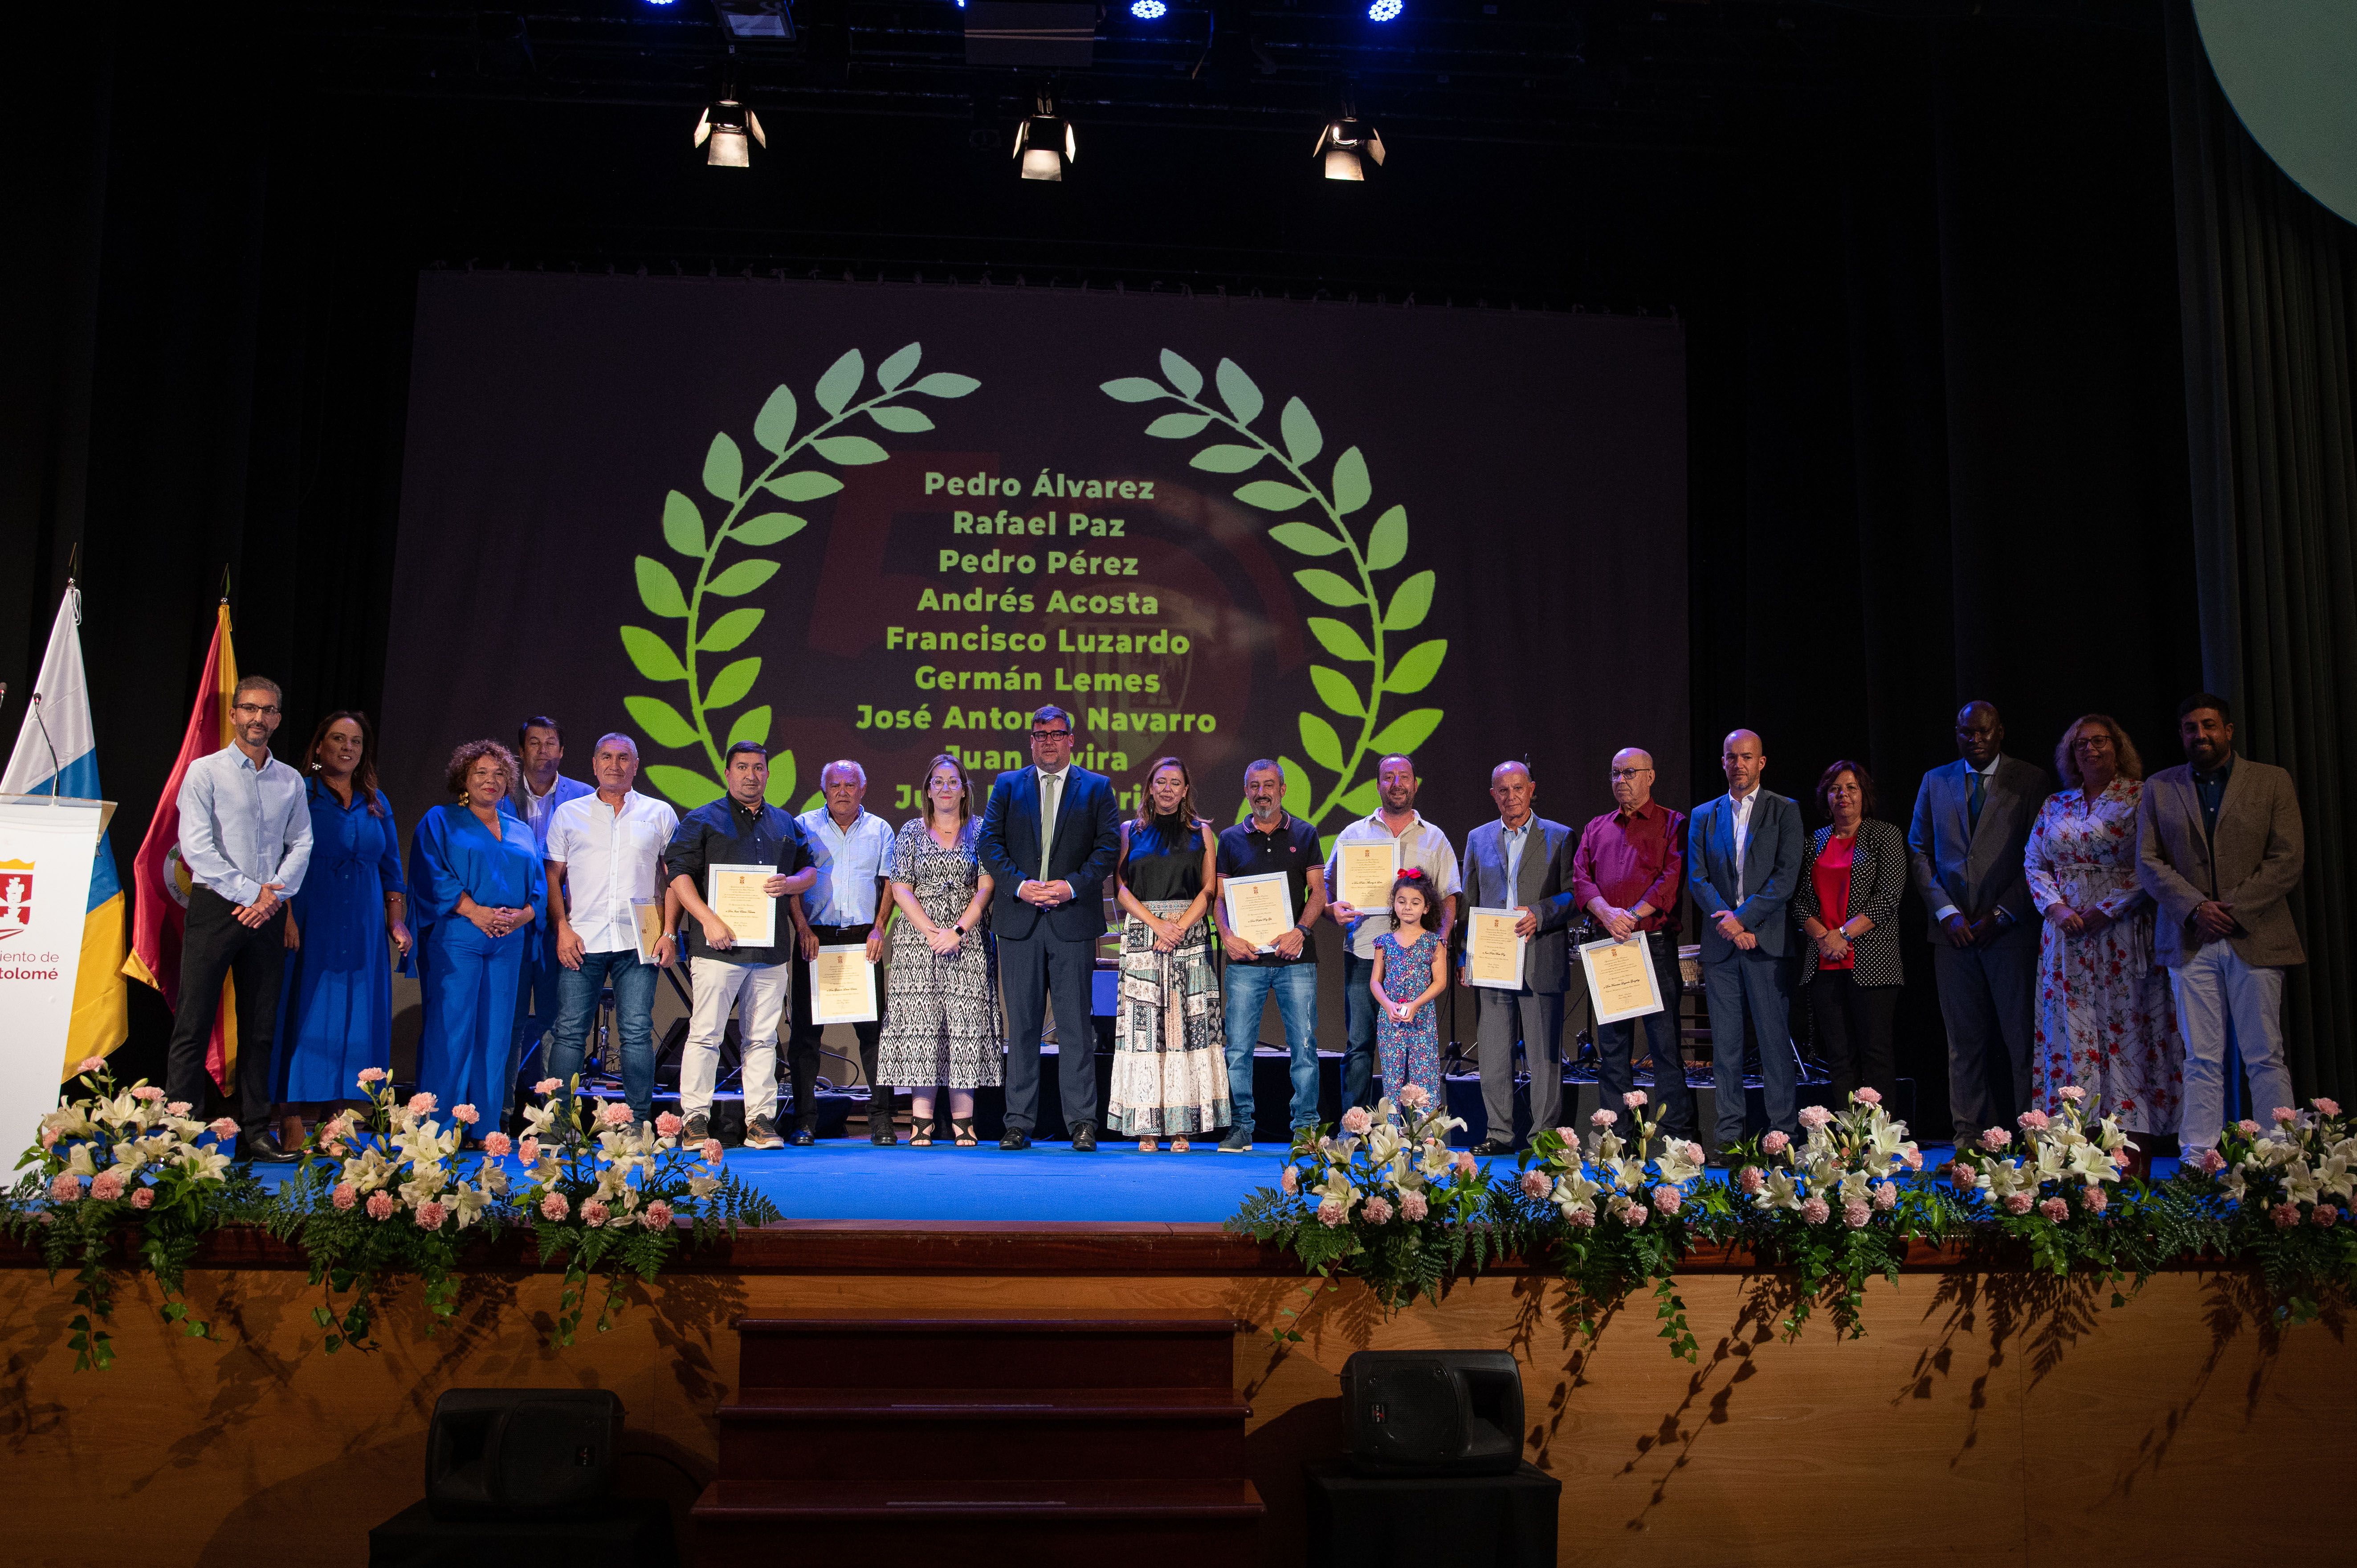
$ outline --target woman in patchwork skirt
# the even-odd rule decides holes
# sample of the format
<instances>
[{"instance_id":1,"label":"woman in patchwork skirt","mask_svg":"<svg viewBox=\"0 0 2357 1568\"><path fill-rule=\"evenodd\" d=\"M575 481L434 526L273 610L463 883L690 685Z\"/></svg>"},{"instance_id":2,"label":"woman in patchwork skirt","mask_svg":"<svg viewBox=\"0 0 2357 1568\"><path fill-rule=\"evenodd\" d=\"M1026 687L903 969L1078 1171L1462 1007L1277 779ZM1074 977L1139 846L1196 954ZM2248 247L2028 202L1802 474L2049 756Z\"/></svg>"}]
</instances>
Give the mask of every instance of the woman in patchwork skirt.
<instances>
[{"instance_id":1,"label":"woman in patchwork skirt","mask_svg":"<svg viewBox=\"0 0 2357 1568\"><path fill-rule=\"evenodd\" d=\"M1216 839L1208 822L1196 814L1189 772L1177 757L1165 757L1153 765L1135 818L1124 825L1115 875L1118 902L1125 914L1108 1126L1137 1140L1140 1152L1154 1152L1168 1136L1173 1152L1189 1152L1190 1136L1230 1124L1233 1115L1226 1069L1221 983L1212 961L1212 928L1205 917L1216 883Z\"/></svg>"}]
</instances>

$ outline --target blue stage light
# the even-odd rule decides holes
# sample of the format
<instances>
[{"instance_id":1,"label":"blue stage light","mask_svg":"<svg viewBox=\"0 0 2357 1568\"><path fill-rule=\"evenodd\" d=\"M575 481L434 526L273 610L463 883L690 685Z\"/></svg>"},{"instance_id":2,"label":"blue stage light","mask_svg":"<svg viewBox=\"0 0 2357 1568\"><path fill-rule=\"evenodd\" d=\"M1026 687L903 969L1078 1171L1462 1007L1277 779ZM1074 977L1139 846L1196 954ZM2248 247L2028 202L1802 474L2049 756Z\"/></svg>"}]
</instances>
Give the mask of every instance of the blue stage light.
<instances>
[{"instance_id":1,"label":"blue stage light","mask_svg":"<svg viewBox=\"0 0 2357 1568\"><path fill-rule=\"evenodd\" d=\"M1150 21L1159 19L1166 16L1168 8L1164 0L1133 0L1130 9L1132 16L1139 19Z\"/></svg>"},{"instance_id":2,"label":"blue stage light","mask_svg":"<svg viewBox=\"0 0 2357 1568\"><path fill-rule=\"evenodd\" d=\"M1398 16L1404 9L1404 0L1372 0L1367 13L1369 20L1376 22L1387 22Z\"/></svg>"}]
</instances>

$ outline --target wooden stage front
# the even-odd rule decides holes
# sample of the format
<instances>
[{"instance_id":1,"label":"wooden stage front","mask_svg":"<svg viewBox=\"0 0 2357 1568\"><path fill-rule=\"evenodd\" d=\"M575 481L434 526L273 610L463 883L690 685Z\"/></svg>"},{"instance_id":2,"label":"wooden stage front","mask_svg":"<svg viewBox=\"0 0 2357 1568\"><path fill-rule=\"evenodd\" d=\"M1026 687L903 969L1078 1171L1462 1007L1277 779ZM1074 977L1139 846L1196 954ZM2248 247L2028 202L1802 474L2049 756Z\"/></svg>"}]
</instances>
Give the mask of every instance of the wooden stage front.
<instances>
[{"instance_id":1,"label":"wooden stage front","mask_svg":"<svg viewBox=\"0 0 2357 1568\"><path fill-rule=\"evenodd\" d=\"M118 1298L113 1369L76 1375L65 1340L70 1293L15 1250L0 1257L7 1373L0 1412L13 1504L0 1559L10 1563L364 1562L366 1530L421 1497L426 1421L437 1393L457 1386L585 1386L614 1390L629 1412L621 1490L687 1505L716 1463L716 1408L737 1386L737 1316L1233 1315L1235 1385L1250 1399L1249 1471L1268 1506L1257 1560L1288 1567L1304 1559L1301 1462L1339 1448L1335 1371L1359 1348L1512 1347L1525 1367L1529 1457L1562 1479L1565 1562L1864 1564L1910 1552L2004 1563L2238 1561L2259 1550L2345 1540L2345 1498L2333 1481L2357 1403L2357 1360L2336 1321L2271 1333L2252 1314L2242 1277L2171 1272L2115 1310L2104 1285L1969 1273L1932 1253L1868 1294L1866 1339L1840 1342L1822 1314L1791 1344L1774 1334L1777 1283L1728 1260L1691 1264L1680 1285L1702 1350L1698 1366L1668 1356L1644 1296L1587 1344L1564 1319L1562 1285L1509 1267L1385 1321L1355 1285L1321 1295L1306 1315L1304 1343L1279 1354L1266 1329L1303 1290L1284 1258L1211 1226L799 1221L748 1233L633 1294L617 1329L561 1352L543 1347L560 1278L511 1258L468 1273L457 1316L430 1339L414 1286L380 1323L380 1349L323 1355L298 1253L253 1234L222 1236L189 1273L190 1295L218 1342L184 1340L157 1322L151 1286Z\"/></svg>"}]
</instances>

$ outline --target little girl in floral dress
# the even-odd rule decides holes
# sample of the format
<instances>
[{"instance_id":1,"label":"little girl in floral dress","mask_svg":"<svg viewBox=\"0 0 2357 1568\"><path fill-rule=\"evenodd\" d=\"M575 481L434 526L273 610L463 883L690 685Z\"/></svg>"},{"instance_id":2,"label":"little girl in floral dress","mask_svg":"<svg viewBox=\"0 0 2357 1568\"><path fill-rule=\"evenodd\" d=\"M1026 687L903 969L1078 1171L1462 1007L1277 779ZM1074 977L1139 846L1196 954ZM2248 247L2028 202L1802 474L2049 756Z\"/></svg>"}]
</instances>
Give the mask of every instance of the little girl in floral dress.
<instances>
[{"instance_id":1,"label":"little girl in floral dress","mask_svg":"<svg viewBox=\"0 0 2357 1568\"><path fill-rule=\"evenodd\" d=\"M1430 883L1420 869L1409 868L1396 877L1390 897L1394 929L1376 937L1370 987L1380 1007L1376 1022L1380 1069L1386 1095L1396 1101L1401 1090L1411 1082L1424 1088L1434 1105L1444 1104L1436 1002L1448 984L1447 964L1441 961L1439 936L1434 929Z\"/></svg>"}]
</instances>

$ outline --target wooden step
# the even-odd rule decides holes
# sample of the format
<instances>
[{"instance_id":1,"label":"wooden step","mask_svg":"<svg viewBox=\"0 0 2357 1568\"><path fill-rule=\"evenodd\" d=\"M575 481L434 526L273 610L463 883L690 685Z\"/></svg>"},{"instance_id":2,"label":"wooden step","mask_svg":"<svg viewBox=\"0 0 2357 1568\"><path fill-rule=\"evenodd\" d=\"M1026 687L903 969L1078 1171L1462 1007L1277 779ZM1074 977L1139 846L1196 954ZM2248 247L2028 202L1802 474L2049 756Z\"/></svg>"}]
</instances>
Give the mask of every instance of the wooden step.
<instances>
[{"instance_id":1,"label":"wooden step","mask_svg":"<svg viewBox=\"0 0 2357 1568\"><path fill-rule=\"evenodd\" d=\"M952 1389L752 1389L719 1409L721 1476L854 1480L895 1474L942 1478L1034 1479L1045 1476L1082 1479L1147 1476L1175 1479L1237 1477L1244 1471L1243 1433L1251 1407L1230 1388Z\"/></svg>"},{"instance_id":2,"label":"wooden step","mask_svg":"<svg viewBox=\"0 0 2357 1568\"><path fill-rule=\"evenodd\" d=\"M1243 1479L951 1481L912 1476L902 1481L718 1480L707 1487L693 1509L696 1560L706 1564L740 1561L747 1551L774 1552L786 1541L796 1553L879 1552L899 1562L912 1552L940 1552L948 1560L992 1563L1018 1551L1027 1568L1103 1568L1103 1553L1129 1547L1251 1552L1264 1506L1253 1483Z\"/></svg>"},{"instance_id":3,"label":"wooden step","mask_svg":"<svg viewBox=\"0 0 2357 1568\"><path fill-rule=\"evenodd\" d=\"M1235 1321L1224 1313L1135 1318L945 1317L905 1318L742 1318L735 1324L740 1341L739 1389L946 1389L1232 1388Z\"/></svg>"}]
</instances>

